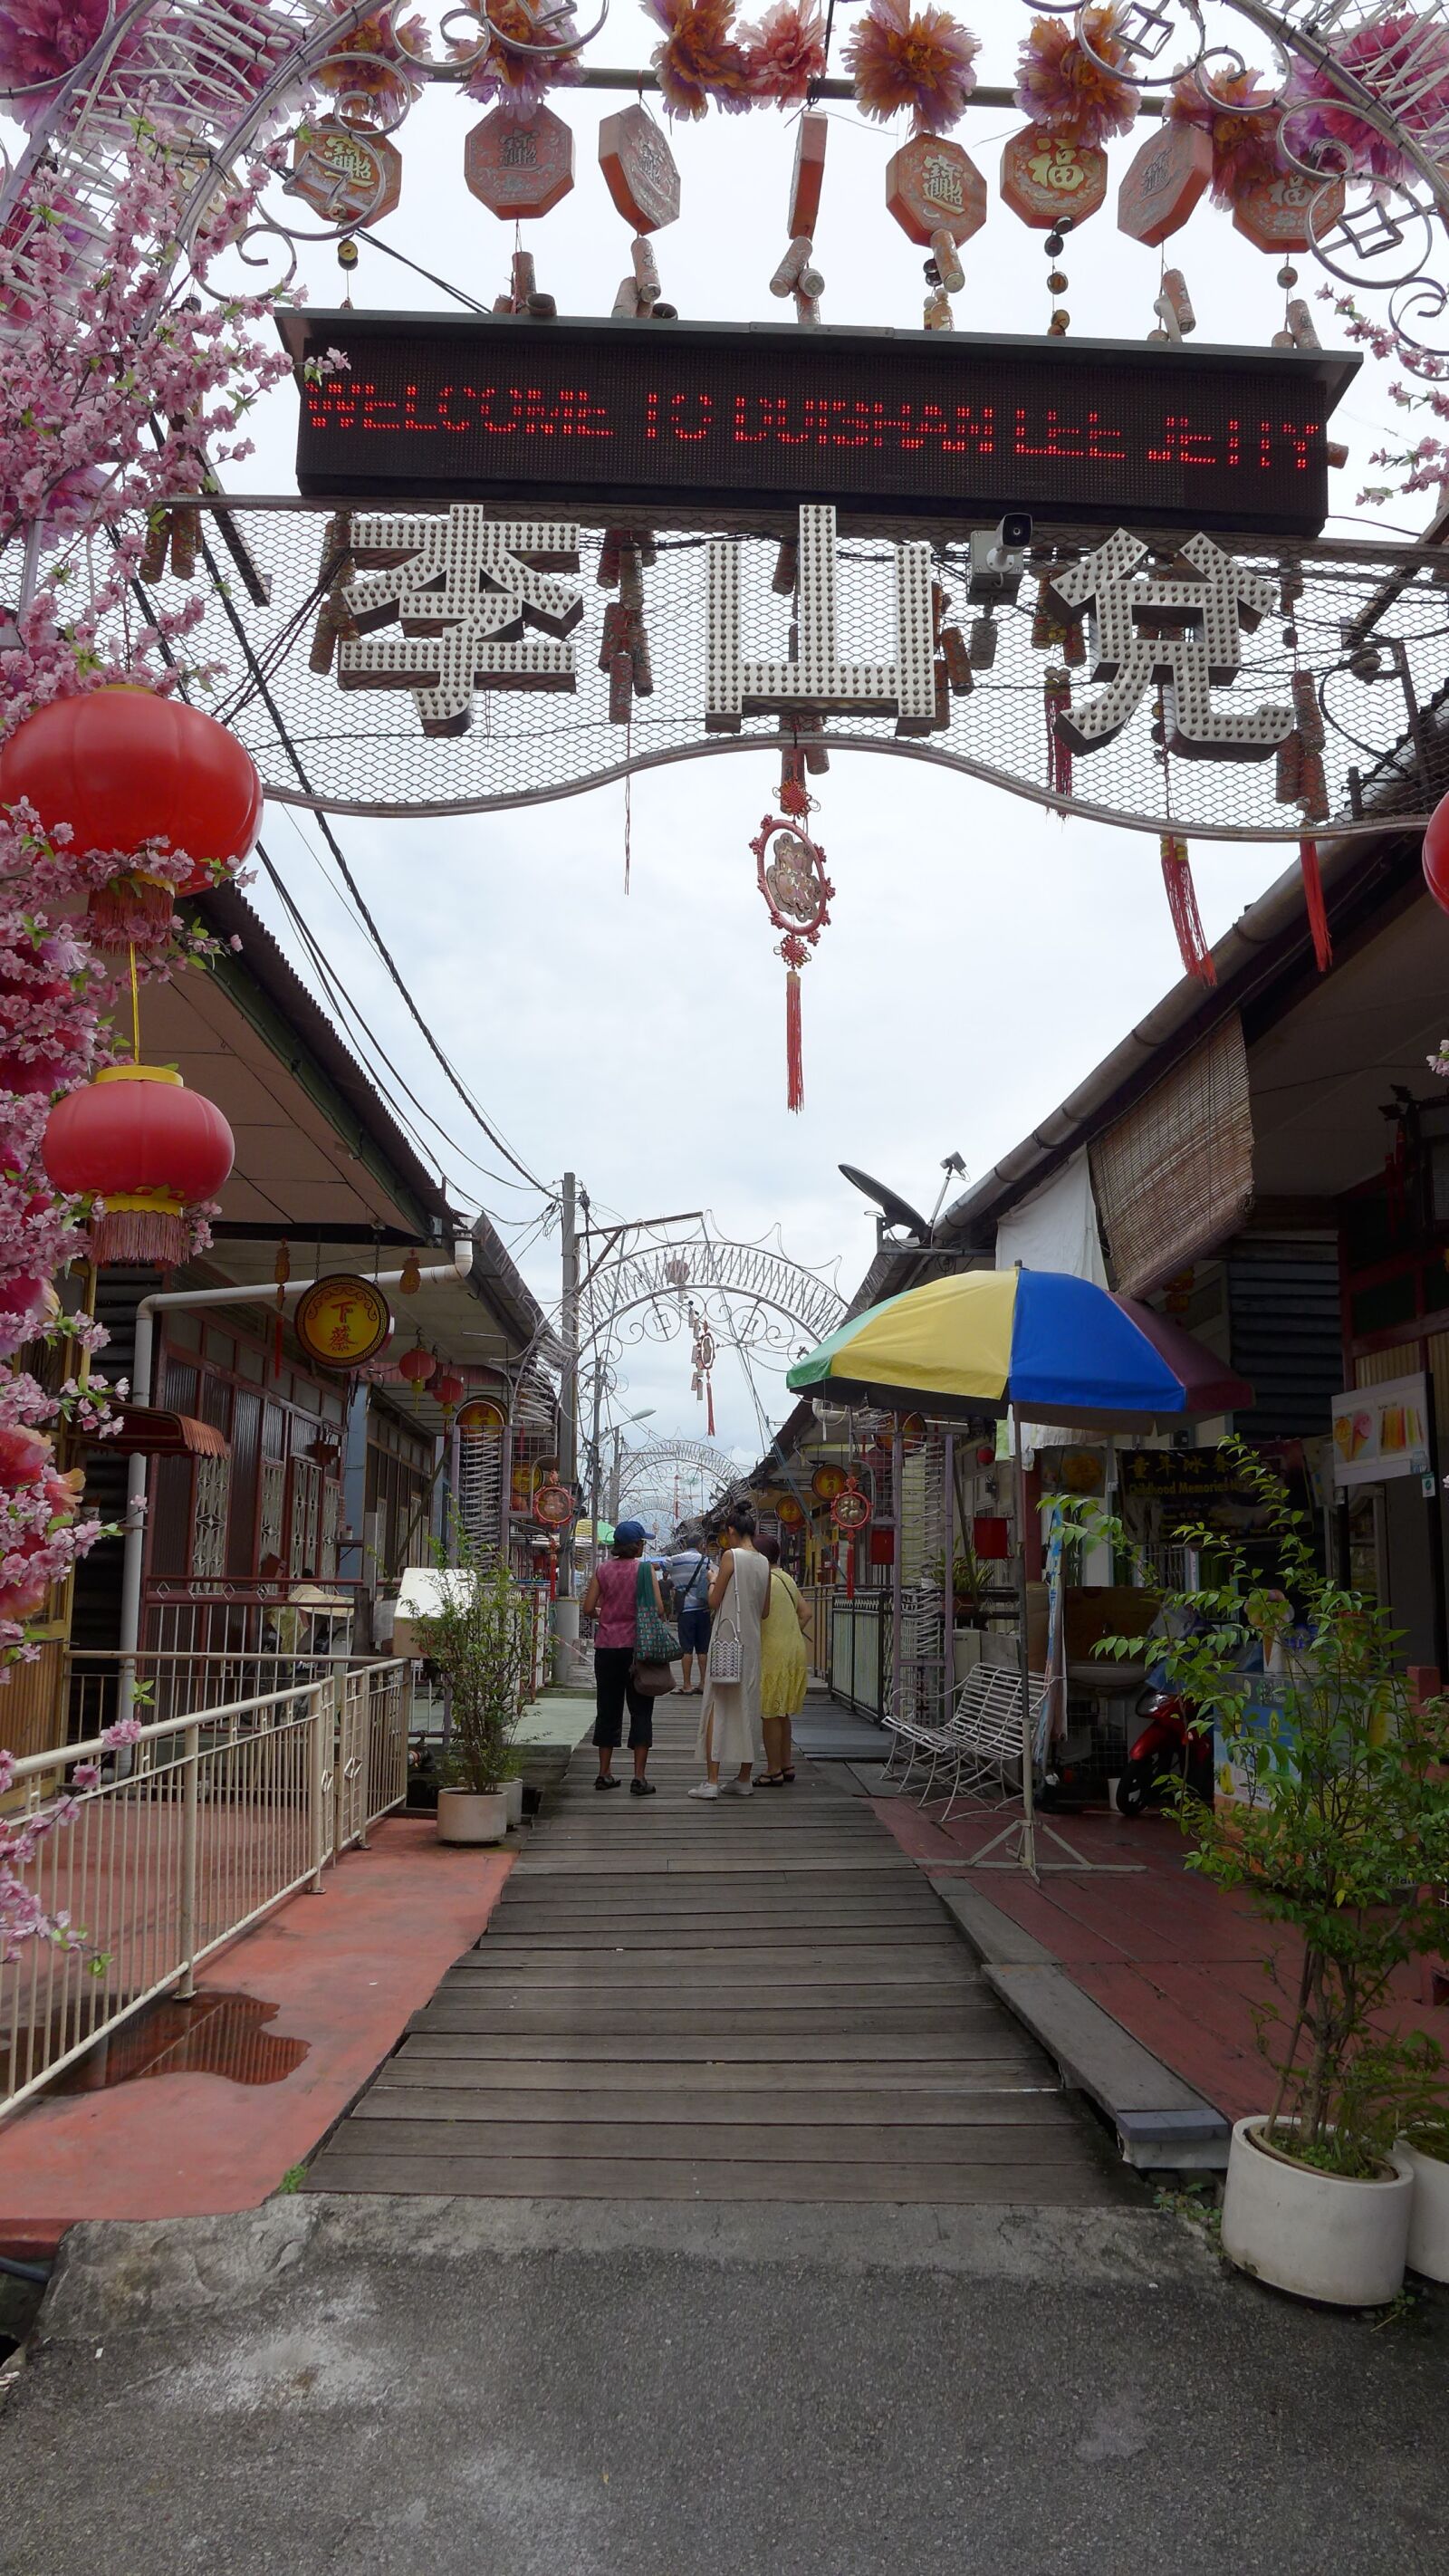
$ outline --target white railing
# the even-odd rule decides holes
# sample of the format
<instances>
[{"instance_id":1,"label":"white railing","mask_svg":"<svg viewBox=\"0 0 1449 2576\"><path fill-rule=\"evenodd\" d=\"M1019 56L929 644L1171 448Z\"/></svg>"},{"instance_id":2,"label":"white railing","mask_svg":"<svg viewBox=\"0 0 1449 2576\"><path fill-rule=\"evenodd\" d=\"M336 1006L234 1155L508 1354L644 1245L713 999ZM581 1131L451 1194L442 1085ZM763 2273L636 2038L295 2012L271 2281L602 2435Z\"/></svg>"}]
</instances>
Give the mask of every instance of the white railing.
<instances>
[{"instance_id":1,"label":"white railing","mask_svg":"<svg viewBox=\"0 0 1449 2576\"><path fill-rule=\"evenodd\" d=\"M365 1665L146 1724L133 1747L118 1755L99 1736L17 1762L13 1790L36 1810L49 1805L63 1771L81 1760L111 1766L111 1775L77 1798L74 1818L47 1831L24 1874L45 1912L74 1926L79 1945L69 1950L38 1939L0 1971L0 2113L25 2099L141 2006L170 1989L189 1997L197 1967L282 1900L306 1886L320 1892L323 1871L406 1796L409 1667L393 1661Z\"/></svg>"}]
</instances>

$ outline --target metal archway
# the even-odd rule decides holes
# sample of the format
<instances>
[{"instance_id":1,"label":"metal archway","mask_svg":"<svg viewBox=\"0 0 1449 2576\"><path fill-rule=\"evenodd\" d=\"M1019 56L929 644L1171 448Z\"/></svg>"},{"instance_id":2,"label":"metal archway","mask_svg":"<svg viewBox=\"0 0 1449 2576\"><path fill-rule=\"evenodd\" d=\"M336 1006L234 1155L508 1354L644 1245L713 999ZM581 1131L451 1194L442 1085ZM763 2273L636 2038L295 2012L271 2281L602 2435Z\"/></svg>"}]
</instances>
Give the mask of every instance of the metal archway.
<instances>
[{"instance_id":1,"label":"metal archway","mask_svg":"<svg viewBox=\"0 0 1449 2576\"><path fill-rule=\"evenodd\" d=\"M843 1320L847 1305L834 1283L769 1246L691 1233L624 1245L596 1264L582 1284L579 1305L580 1355L650 1340L669 1340L686 1327L691 1301L725 1300L731 1337L740 1346L782 1355L819 1342Z\"/></svg>"},{"instance_id":2,"label":"metal archway","mask_svg":"<svg viewBox=\"0 0 1449 2576\"><path fill-rule=\"evenodd\" d=\"M712 1478L716 1493L722 1492L739 1479L741 1471L737 1461L706 1442L682 1439L654 1444L625 1454L620 1475L620 1501L646 1487L650 1479L682 1466Z\"/></svg>"}]
</instances>

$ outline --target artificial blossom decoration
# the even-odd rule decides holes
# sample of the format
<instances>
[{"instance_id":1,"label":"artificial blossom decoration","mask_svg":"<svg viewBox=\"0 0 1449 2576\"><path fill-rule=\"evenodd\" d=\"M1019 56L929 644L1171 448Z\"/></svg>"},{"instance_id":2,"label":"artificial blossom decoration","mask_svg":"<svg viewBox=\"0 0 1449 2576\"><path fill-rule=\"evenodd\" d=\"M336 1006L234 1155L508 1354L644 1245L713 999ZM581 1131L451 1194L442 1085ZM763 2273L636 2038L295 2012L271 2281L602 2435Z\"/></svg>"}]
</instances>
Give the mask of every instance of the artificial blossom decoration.
<instances>
[{"instance_id":1,"label":"artificial blossom decoration","mask_svg":"<svg viewBox=\"0 0 1449 2576\"><path fill-rule=\"evenodd\" d=\"M959 121L976 82L975 60L980 50L979 39L945 10L933 6L912 10L909 0L870 0L845 45L845 63L855 85L856 102L862 113L884 123L907 108L918 132L945 133Z\"/></svg>"},{"instance_id":2,"label":"artificial blossom decoration","mask_svg":"<svg viewBox=\"0 0 1449 2576\"><path fill-rule=\"evenodd\" d=\"M1333 64L1394 116L1402 130L1435 161L1449 155L1449 32L1429 11L1404 11L1380 18L1328 44ZM1418 176L1399 145L1356 110L1332 66L1309 64L1296 56L1288 85L1286 124L1291 149L1297 158L1309 158L1318 145L1329 173L1344 169L1393 185Z\"/></svg>"},{"instance_id":3,"label":"artificial blossom decoration","mask_svg":"<svg viewBox=\"0 0 1449 2576\"><path fill-rule=\"evenodd\" d=\"M486 16L480 20L481 51L474 42L454 45L454 53L471 62L464 85L467 96L486 106L497 106L518 123L527 123L555 87L576 82L580 76L576 18L571 8L546 9L527 0L487 0Z\"/></svg>"},{"instance_id":4,"label":"artificial blossom decoration","mask_svg":"<svg viewBox=\"0 0 1449 2576\"><path fill-rule=\"evenodd\" d=\"M664 32L664 42L650 55L669 116L689 120L703 118L712 102L727 113L745 112L753 102L749 59L735 26L735 0L644 0L647 12Z\"/></svg>"},{"instance_id":5,"label":"artificial blossom decoration","mask_svg":"<svg viewBox=\"0 0 1449 2576\"><path fill-rule=\"evenodd\" d=\"M779 0L758 23L740 28L740 37L745 49L749 89L759 99L784 107L805 103L813 83L826 72L826 50L823 20L815 0Z\"/></svg>"},{"instance_id":6,"label":"artificial blossom decoration","mask_svg":"<svg viewBox=\"0 0 1449 2576\"><path fill-rule=\"evenodd\" d=\"M1123 59L1117 7L1096 7L1083 11L1081 25L1093 51L1089 53L1079 39L1076 18L1042 17L1034 20L1020 49L1017 101L1032 122L1045 132L1083 147L1100 148L1109 138L1130 132L1136 117L1138 94L1131 82L1118 76L1112 67Z\"/></svg>"},{"instance_id":7,"label":"artificial blossom decoration","mask_svg":"<svg viewBox=\"0 0 1449 2576\"><path fill-rule=\"evenodd\" d=\"M1283 165L1279 150L1279 108L1261 87L1257 71L1202 70L1177 75L1171 88L1167 112L1170 121L1193 125L1209 133L1213 157L1211 196L1218 205L1230 209L1249 188L1280 175Z\"/></svg>"},{"instance_id":8,"label":"artificial blossom decoration","mask_svg":"<svg viewBox=\"0 0 1449 2576\"><path fill-rule=\"evenodd\" d=\"M11 93L5 97L5 111L27 127L37 121L55 98L65 77L85 58L104 31L111 16L110 0L0 0L0 94Z\"/></svg>"},{"instance_id":9,"label":"artificial blossom decoration","mask_svg":"<svg viewBox=\"0 0 1449 2576\"><path fill-rule=\"evenodd\" d=\"M418 15L403 18L395 5L389 5L351 27L316 67L314 77L319 88L336 99L350 122L371 102L388 118L395 118L423 93L427 76L420 66L428 54L426 21ZM347 0L332 0L333 8L345 13Z\"/></svg>"}]
</instances>

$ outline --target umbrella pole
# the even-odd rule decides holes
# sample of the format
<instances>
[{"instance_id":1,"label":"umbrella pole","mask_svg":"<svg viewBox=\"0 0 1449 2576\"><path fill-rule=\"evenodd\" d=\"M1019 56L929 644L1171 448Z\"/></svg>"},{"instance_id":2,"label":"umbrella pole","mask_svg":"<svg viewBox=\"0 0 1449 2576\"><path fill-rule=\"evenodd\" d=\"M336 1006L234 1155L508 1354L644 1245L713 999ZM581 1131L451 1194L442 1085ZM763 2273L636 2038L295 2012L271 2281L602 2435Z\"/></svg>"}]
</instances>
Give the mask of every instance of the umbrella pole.
<instances>
[{"instance_id":1,"label":"umbrella pole","mask_svg":"<svg viewBox=\"0 0 1449 2576\"><path fill-rule=\"evenodd\" d=\"M1037 1874L1034 1821L1034 1751L1031 1709L1028 1626L1027 1529L1027 1494L1019 1408L1012 1406L1015 1469L1018 1547L1018 1600L1019 1618L1018 1659L1021 1699L1022 1757L1022 1818L1019 1857L1021 1866L1035 1878Z\"/></svg>"}]
</instances>

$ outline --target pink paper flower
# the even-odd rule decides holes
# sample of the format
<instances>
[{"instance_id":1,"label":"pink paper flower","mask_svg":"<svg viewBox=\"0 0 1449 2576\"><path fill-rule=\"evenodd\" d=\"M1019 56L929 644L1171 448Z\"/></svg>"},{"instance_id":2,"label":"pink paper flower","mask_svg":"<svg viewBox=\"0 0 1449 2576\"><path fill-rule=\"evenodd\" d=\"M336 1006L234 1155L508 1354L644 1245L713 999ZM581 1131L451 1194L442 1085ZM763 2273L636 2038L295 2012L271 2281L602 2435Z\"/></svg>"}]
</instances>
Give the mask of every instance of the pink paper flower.
<instances>
[{"instance_id":1,"label":"pink paper flower","mask_svg":"<svg viewBox=\"0 0 1449 2576\"><path fill-rule=\"evenodd\" d=\"M780 108L804 102L812 84L823 75L826 65L824 26L816 0L779 0L756 25L741 27L738 35L745 51L749 88L760 98L774 101Z\"/></svg>"},{"instance_id":2,"label":"pink paper flower","mask_svg":"<svg viewBox=\"0 0 1449 2576\"><path fill-rule=\"evenodd\" d=\"M908 108L918 131L944 133L959 120L976 82L975 63L980 41L945 10L930 5L913 12L909 0L870 0L846 44L845 59L862 113L883 122Z\"/></svg>"},{"instance_id":3,"label":"pink paper flower","mask_svg":"<svg viewBox=\"0 0 1449 2576\"><path fill-rule=\"evenodd\" d=\"M1213 152L1212 198L1220 205L1231 208L1249 187L1280 174L1284 166L1278 147L1279 109L1259 86L1259 75L1252 70L1236 75L1213 70L1204 89L1203 77L1194 71L1177 77L1172 85L1168 109L1169 120L1196 125L1210 134Z\"/></svg>"},{"instance_id":4,"label":"pink paper flower","mask_svg":"<svg viewBox=\"0 0 1449 2576\"><path fill-rule=\"evenodd\" d=\"M1395 112L1404 131L1439 160L1449 151L1449 30L1424 11L1403 11L1363 27L1331 47L1335 61L1376 99ZM1381 133L1350 105L1331 71L1295 59L1288 90L1288 132L1293 151L1301 157L1315 142L1331 147L1328 165L1390 182L1403 181L1413 171L1399 145Z\"/></svg>"},{"instance_id":5,"label":"pink paper flower","mask_svg":"<svg viewBox=\"0 0 1449 2576\"><path fill-rule=\"evenodd\" d=\"M1078 40L1075 18L1040 18L1033 21L1019 54L1018 102L1032 122L1049 134L1097 149L1110 137L1129 133L1135 120L1138 93L1131 83L1106 68L1122 60L1116 7L1096 7L1085 11L1082 24L1093 51L1090 55Z\"/></svg>"}]
</instances>

